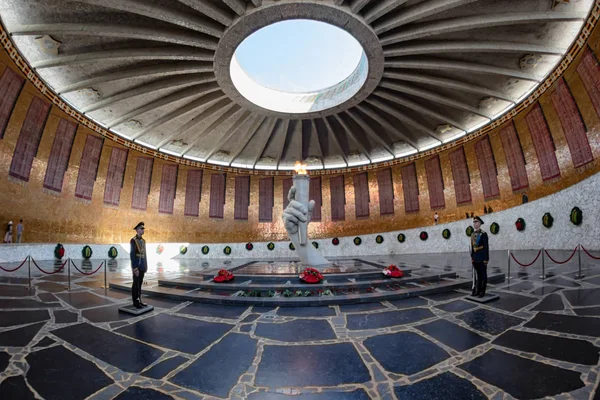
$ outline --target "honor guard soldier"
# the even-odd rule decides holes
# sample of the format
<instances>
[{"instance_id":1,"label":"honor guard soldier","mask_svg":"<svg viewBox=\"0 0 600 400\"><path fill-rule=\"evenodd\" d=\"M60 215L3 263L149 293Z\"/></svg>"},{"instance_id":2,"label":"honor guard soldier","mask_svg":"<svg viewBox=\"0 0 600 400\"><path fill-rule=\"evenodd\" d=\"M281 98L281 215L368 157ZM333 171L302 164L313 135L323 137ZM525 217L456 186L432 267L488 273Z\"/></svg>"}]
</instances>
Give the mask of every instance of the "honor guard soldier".
<instances>
[{"instance_id":1,"label":"honor guard soldier","mask_svg":"<svg viewBox=\"0 0 600 400\"><path fill-rule=\"evenodd\" d=\"M147 270L147 262L146 243L142 236L143 236L145 229L144 222L140 222L135 227L136 235L130 240L130 257L133 276L132 293L132 298L134 307L140 309L146 307L146 304L142 303L141 298L141 292L144 275Z\"/></svg>"},{"instance_id":2,"label":"honor guard soldier","mask_svg":"<svg viewBox=\"0 0 600 400\"><path fill-rule=\"evenodd\" d=\"M487 265L489 261L489 255L488 234L479 228L485 223L476 215L473 220L474 231L471 236L471 256L473 268L473 273L472 296L484 297L485 295L487 283Z\"/></svg>"}]
</instances>

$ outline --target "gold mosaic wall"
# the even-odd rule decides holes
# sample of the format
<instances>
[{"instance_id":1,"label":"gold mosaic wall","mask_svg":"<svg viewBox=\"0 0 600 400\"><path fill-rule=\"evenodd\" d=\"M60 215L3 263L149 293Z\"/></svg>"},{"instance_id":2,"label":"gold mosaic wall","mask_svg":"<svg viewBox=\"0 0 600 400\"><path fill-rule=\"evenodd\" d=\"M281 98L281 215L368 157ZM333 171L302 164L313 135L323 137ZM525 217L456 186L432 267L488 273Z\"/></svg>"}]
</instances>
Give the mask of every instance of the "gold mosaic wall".
<instances>
[{"instance_id":1,"label":"gold mosaic wall","mask_svg":"<svg viewBox=\"0 0 600 400\"><path fill-rule=\"evenodd\" d=\"M173 215L158 214L158 206L162 166L169 161L155 159L147 213L131 209L136 160L142 154L130 149L119 208L102 204L111 147L121 145L110 140L105 140L91 203L74 198L79 165L87 134L95 134L91 129L79 124L61 195L49 193L42 186L54 135L60 118L72 119L57 107L53 106L42 137L37 156L33 163L30 182L22 183L7 177L13 153L28 107L34 97L43 95L27 80L12 114L4 137L0 142L0 224L24 218L26 242L101 243L116 243L128 241L133 234L132 227L142 220L146 223L148 241L201 243L285 240L287 236L281 222L282 208L282 176L275 176L273 223L258 223L258 189L260 176L252 175L249 215L249 221L234 220L234 173L227 174L225 211L223 220L209 218L210 169L204 172L199 218L184 217L185 187L189 166L180 165ZM595 161L575 170L559 119L550 100L551 86L539 99L554 139L561 177L548 183L542 181L537 158L525 120L528 108L513 118L525 155L527 173L530 185L526 192L531 200L551 194L574 184L600 171L600 120L576 70L582 55L580 53L563 75L574 96L588 130L588 136ZM329 180L332 175L322 175L322 221L311 223L309 235L314 238L357 235L432 225L434 211L430 210L424 162L426 158L418 158L416 163L420 195L420 213L405 214L400 173L401 165L392 165L395 199L395 215L380 216L376 168L368 168L371 218L356 220L352 174L345 174L346 200L346 222L331 222ZM454 149L442 151L440 157L445 188L446 209L438 210L441 223L464 219L466 212L482 213L485 204L497 211L518 205L521 201L521 192L513 194L505 156L498 133L502 126L489 133L498 169L500 197L484 203L479 170L474 152L475 139L464 144L471 180L472 204L457 207L448 153ZM18 69L3 49L0 53L0 74L7 68ZM587 42L596 55L600 55L598 44L600 30L596 28Z\"/></svg>"}]
</instances>

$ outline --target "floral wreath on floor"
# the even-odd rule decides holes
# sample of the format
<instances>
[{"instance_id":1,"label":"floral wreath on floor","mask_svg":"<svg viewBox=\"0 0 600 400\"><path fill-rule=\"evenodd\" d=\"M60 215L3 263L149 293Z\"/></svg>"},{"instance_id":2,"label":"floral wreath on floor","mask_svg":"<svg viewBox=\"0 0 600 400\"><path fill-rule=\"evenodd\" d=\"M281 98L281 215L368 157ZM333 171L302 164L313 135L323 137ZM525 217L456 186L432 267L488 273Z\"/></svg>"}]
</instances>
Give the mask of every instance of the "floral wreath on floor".
<instances>
[{"instance_id":1,"label":"floral wreath on floor","mask_svg":"<svg viewBox=\"0 0 600 400\"><path fill-rule=\"evenodd\" d=\"M395 278L399 278L404 276L404 273L397 266L392 264L387 267L383 269L382 273L387 277Z\"/></svg>"},{"instance_id":2,"label":"floral wreath on floor","mask_svg":"<svg viewBox=\"0 0 600 400\"><path fill-rule=\"evenodd\" d=\"M300 280L306 283L320 283L323 279L324 278L322 274L317 270L309 267L304 270L299 276Z\"/></svg>"},{"instance_id":3,"label":"floral wreath on floor","mask_svg":"<svg viewBox=\"0 0 600 400\"><path fill-rule=\"evenodd\" d=\"M224 282L228 282L234 279L234 274L229 271L225 269L221 269L218 273L213 279L213 282L220 283Z\"/></svg>"}]
</instances>

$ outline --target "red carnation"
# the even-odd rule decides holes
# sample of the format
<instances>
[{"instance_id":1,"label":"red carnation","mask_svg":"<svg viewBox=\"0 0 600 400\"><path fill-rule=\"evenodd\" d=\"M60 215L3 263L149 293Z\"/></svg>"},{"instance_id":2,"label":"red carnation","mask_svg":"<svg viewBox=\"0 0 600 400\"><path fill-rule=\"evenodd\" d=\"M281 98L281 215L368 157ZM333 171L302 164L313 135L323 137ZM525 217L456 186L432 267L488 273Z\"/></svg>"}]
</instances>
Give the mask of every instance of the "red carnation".
<instances>
[{"instance_id":1,"label":"red carnation","mask_svg":"<svg viewBox=\"0 0 600 400\"><path fill-rule=\"evenodd\" d=\"M299 276L300 280L305 282L306 283L318 283L322 281L324 277L323 276L319 271L313 268L306 268Z\"/></svg>"},{"instance_id":2,"label":"red carnation","mask_svg":"<svg viewBox=\"0 0 600 400\"><path fill-rule=\"evenodd\" d=\"M395 278L400 278L404 276L404 273L395 265L390 265L387 267L382 271L385 276Z\"/></svg>"},{"instance_id":3,"label":"red carnation","mask_svg":"<svg viewBox=\"0 0 600 400\"><path fill-rule=\"evenodd\" d=\"M220 283L224 282L228 282L234 279L234 275L229 271L225 269L221 269L218 273L213 279L213 282Z\"/></svg>"}]
</instances>

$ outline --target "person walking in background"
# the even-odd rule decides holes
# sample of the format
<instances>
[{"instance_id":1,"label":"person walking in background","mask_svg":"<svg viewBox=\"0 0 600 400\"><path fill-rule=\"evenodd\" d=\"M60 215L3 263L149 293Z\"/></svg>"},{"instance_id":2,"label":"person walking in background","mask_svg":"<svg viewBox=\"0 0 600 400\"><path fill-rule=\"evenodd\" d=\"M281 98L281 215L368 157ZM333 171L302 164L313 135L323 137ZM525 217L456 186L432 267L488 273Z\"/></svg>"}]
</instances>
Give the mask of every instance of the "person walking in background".
<instances>
[{"instance_id":1,"label":"person walking in background","mask_svg":"<svg viewBox=\"0 0 600 400\"><path fill-rule=\"evenodd\" d=\"M434 217L434 225L438 225L439 216L437 212L435 212Z\"/></svg>"},{"instance_id":2,"label":"person walking in background","mask_svg":"<svg viewBox=\"0 0 600 400\"><path fill-rule=\"evenodd\" d=\"M12 230L13 226L13 222L11 221L9 221L4 239L4 243L12 243L12 238L13 232Z\"/></svg>"},{"instance_id":3,"label":"person walking in background","mask_svg":"<svg viewBox=\"0 0 600 400\"><path fill-rule=\"evenodd\" d=\"M21 218L20 221L18 225L17 226L17 239L16 243L22 243L22 237L24 229L23 222L23 221Z\"/></svg>"}]
</instances>

